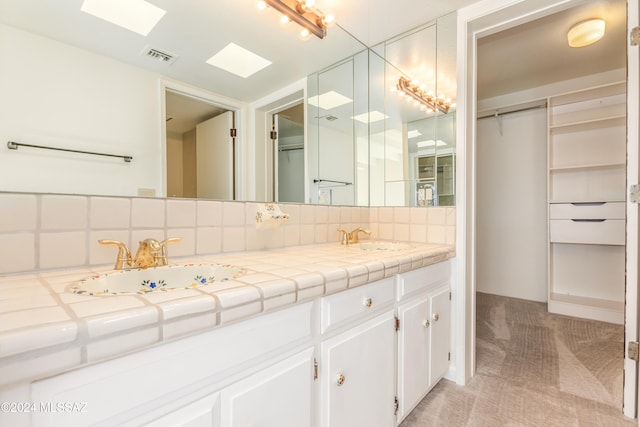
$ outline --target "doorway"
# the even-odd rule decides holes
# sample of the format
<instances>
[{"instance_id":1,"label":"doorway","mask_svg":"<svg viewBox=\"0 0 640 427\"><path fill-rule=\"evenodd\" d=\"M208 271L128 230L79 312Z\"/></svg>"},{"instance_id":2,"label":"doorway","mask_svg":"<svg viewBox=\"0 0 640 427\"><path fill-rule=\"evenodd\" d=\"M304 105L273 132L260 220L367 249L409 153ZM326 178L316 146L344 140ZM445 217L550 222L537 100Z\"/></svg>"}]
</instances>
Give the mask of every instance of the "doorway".
<instances>
[{"instance_id":1,"label":"doorway","mask_svg":"<svg viewBox=\"0 0 640 427\"><path fill-rule=\"evenodd\" d=\"M491 195L482 189L478 177L482 168L508 168L507 164L497 161L498 157L492 157L496 162L488 164L486 158L482 160L482 149L480 135L483 131L482 127L493 127L492 131L503 133L508 131L505 127L527 115L538 116L536 120L546 122L546 114L533 110L529 113L517 113L486 118L482 126L477 121L483 111L494 109L493 113L502 113L505 107L517 107L524 99L515 100L504 93L496 95L491 99L494 103L489 109L486 103L482 103L480 67L482 60L481 39L506 30L512 30L545 17L552 17L577 4L584 6L584 2L561 2L549 0L535 5L517 4L503 2L498 5L494 3L487 7L490 2L484 2L476 7L470 7L462 11L460 20L462 43L466 57L462 59L472 65L463 68L469 69L471 74L461 82L462 90L467 101L466 107L462 108L464 116L458 129L463 141L468 141L461 159L465 171L460 178L467 181L461 183L464 200L460 205L461 213L458 224L464 224L465 230L461 233L460 246L464 261L458 271L461 278L467 277L469 285L466 289L467 307L467 346L465 367L469 376L475 369L476 327L476 306L475 293L478 289L483 250L483 225L477 219L483 215L478 210L482 208L483 203L490 206ZM589 87L589 85L561 88L550 83L544 83L528 91L528 101L544 99L551 96ZM512 44L510 61L517 63L517 54L523 54L540 59L541 55L549 54L544 50L521 49ZM623 35L622 48L626 46L626 15L622 21L618 21L611 27L620 29ZM524 80L502 73L499 77L507 85ZM625 400L625 415L633 417L634 409L627 408ZM530 158L522 150L519 155L521 161L528 161ZM497 215L507 214L496 205L492 207ZM612 2L597 2L600 7L611 7ZM526 196L528 190L515 185L516 189ZM546 147L546 130L542 129L541 133ZM591 62L596 63L604 61L594 60L592 55ZM504 150L512 150L514 146L508 146ZM528 132L521 129L521 135ZM547 180L544 174L540 179ZM628 393L625 387L625 399ZM523 95L524 89L518 95ZM625 386L629 384L627 379Z\"/></svg>"},{"instance_id":2,"label":"doorway","mask_svg":"<svg viewBox=\"0 0 640 427\"><path fill-rule=\"evenodd\" d=\"M232 132L235 127L237 111L231 107L224 105L195 93L183 90L166 87L164 91L164 132L166 143L166 165L165 172L167 197L236 200L237 153L236 142Z\"/></svg>"},{"instance_id":3,"label":"doorway","mask_svg":"<svg viewBox=\"0 0 640 427\"><path fill-rule=\"evenodd\" d=\"M272 136L276 136L273 140L274 148L274 180L274 187L273 191L274 201L281 202L304 203L304 164L305 158L304 127L304 103L300 102L272 115L272 129L276 131Z\"/></svg>"}]
</instances>

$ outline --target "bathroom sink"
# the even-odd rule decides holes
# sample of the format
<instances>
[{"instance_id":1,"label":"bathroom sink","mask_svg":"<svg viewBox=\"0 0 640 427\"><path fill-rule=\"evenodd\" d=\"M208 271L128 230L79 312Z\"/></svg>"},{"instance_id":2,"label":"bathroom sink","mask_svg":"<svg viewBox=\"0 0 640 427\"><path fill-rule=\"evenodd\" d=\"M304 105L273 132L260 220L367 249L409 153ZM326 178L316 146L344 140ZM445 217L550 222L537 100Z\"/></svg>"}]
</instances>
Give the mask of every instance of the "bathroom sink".
<instances>
[{"instance_id":1,"label":"bathroom sink","mask_svg":"<svg viewBox=\"0 0 640 427\"><path fill-rule=\"evenodd\" d=\"M245 270L241 267L231 265L211 264L195 264L179 265L172 265L142 269L115 270L92 276L68 285L67 291L78 294L95 295L121 295L144 294L151 292L164 292L179 289L193 288L227 280L238 277L244 274Z\"/></svg>"},{"instance_id":2,"label":"bathroom sink","mask_svg":"<svg viewBox=\"0 0 640 427\"><path fill-rule=\"evenodd\" d=\"M400 251L407 250L413 247L409 244L401 242L381 241L363 241L361 242L348 245L350 248L357 249L365 251Z\"/></svg>"}]
</instances>

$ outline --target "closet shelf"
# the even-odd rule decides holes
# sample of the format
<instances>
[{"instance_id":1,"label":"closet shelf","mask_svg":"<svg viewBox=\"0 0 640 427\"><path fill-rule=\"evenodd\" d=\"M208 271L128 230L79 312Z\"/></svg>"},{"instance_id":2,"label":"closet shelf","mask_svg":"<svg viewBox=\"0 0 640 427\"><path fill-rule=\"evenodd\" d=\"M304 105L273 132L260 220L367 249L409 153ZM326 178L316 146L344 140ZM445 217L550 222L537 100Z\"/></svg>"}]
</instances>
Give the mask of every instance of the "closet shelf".
<instances>
[{"instance_id":1,"label":"closet shelf","mask_svg":"<svg viewBox=\"0 0 640 427\"><path fill-rule=\"evenodd\" d=\"M605 127L615 125L624 125L626 119L626 115L613 115L615 116L602 117L594 119L551 125L549 127L549 132L567 131L571 131L575 129L588 129L594 126L601 127Z\"/></svg>"},{"instance_id":2,"label":"closet shelf","mask_svg":"<svg viewBox=\"0 0 640 427\"><path fill-rule=\"evenodd\" d=\"M626 167L626 163L615 162L613 163L607 163L584 165L576 165L556 167L550 167L549 170L551 172L566 172L584 170L608 169L615 168L622 168Z\"/></svg>"}]
</instances>

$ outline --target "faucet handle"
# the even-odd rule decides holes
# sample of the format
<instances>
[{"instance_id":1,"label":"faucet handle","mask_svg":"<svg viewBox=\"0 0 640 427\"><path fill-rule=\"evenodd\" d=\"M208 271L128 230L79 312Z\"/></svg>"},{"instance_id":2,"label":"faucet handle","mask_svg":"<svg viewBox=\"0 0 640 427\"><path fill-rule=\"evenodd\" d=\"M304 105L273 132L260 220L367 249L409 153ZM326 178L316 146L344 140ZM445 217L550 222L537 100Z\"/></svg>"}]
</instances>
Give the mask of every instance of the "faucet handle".
<instances>
[{"instance_id":1,"label":"faucet handle","mask_svg":"<svg viewBox=\"0 0 640 427\"><path fill-rule=\"evenodd\" d=\"M118 270L122 270L125 263L129 266L131 265L131 255L129 250L125 243L116 240L106 239L101 239L97 241L101 245L114 245L118 247L118 252L116 261L114 269Z\"/></svg>"},{"instance_id":2,"label":"faucet handle","mask_svg":"<svg viewBox=\"0 0 640 427\"><path fill-rule=\"evenodd\" d=\"M160 255L158 259L158 265L167 265L168 263L167 253L166 248L167 244L174 243L179 243L182 239L178 237L173 237L175 238L170 238L166 239L159 243L160 245Z\"/></svg>"},{"instance_id":3,"label":"faucet handle","mask_svg":"<svg viewBox=\"0 0 640 427\"><path fill-rule=\"evenodd\" d=\"M348 237L349 243L358 243L359 241L359 233L362 232L368 235L372 232L361 227L358 227L351 232Z\"/></svg>"},{"instance_id":4,"label":"faucet handle","mask_svg":"<svg viewBox=\"0 0 640 427\"><path fill-rule=\"evenodd\" d=\"M337 229L337 231L341 233L341 245L348 245L349 243L349 235L347 231L341 228Z\"/></svg>"}]
</instances>

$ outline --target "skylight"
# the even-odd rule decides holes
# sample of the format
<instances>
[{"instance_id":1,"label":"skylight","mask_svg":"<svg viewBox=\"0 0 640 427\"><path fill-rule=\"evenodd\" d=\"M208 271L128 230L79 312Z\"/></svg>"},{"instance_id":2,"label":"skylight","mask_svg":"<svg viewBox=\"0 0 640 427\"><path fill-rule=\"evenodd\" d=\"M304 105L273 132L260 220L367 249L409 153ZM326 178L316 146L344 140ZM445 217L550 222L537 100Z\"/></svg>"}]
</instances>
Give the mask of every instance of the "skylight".
<instances>
[{"instance_id":1,"label":"skylight","mask_svg":"<svg viewBox=\"0 0 640 427\"><path fill-rule=\"evenodd\" d=\"M241 77L246 78L252 75L266 67L272 64L272 62L252 52L233 43L229 43L228 45L206 61L208 64L224 70Z\"/></svg>"},{"instance_id":2,"label":"skylight","mask_svg":"<svg viewBox=\"0 0 640 427\"><path fill-rule=\"evenodd\" d=\"M390 117L376 110L367 113L363 113L358 115L351 118L366 124L377 122L386 119Z\"/></svg>"},{"instance_id":3,"label":"skylight","mask_svg":"<svg viewBox=\"0 0 640 427\"><path fill-rule=\"evenodd\" d=\"M353 100L341 94L334 91L330 91L322 94L311 97L308 99L308 103L314 106L321 108L325 110L329 110L337 107L343 105L353 102Z\"/></svg>"},{"instance_id":4,"label":"skylight","mask_svg":"<svg viewBox=\"0 0 640 427\"><path fill-rule=\"evenodd\" d=\"M137 33L143 36L147 36L160 20L165 15L166 11L144 0L84 0L80 10L118 26Z\"/></svg>"},{"instance_id":5,"label":"skylight","mask_svg":"<svg viewBox=\"0 0 640 427\"><path fill-rule=\"evenodd\" d=\"M435 140L429 140L425 141L420 141L415 144L420 148L437 146L438 147L445 146L448 144L447 143L441 140L433 141Z\"/></svg>"}]
</instances>

